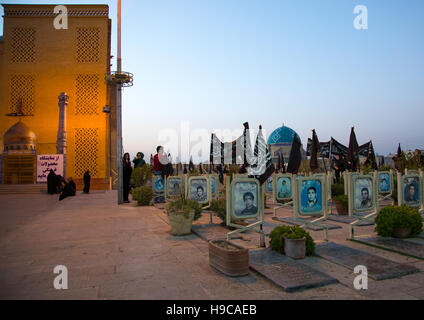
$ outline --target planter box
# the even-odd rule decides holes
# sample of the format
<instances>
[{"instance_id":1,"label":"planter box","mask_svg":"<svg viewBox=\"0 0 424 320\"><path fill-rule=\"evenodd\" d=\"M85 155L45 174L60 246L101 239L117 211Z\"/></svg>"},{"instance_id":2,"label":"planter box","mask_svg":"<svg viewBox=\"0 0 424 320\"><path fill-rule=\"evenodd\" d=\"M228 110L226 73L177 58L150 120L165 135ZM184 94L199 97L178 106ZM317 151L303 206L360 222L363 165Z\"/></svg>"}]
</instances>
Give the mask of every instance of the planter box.
<instances>
[{"instance_id":1,"label":"planter box","mask_svg":"<svg viewBox=\"0 0 424 320\"><path fill-rule=\"evenodd\" d=\"M175 236L180 236L187 235L191 233L192 221L193 223L195 212L194 214L194 211L189 213L189 218L186 218L183 213L168 213L168 219L171 226L171 234Z\"/></svg>"},{"instance_id":2,"label":"planter box","mask_svg":"<svg viewBox=\"0 0 424 320\"><path fill-rule=\"evenodd\" d=\"M249 256L248 249L243 248L239 246L232 244L227 241L223 240L213 240L209 242L209 257L210 265L224 274L231 277L244 276L249 274Z\"/></svg>"},{"instance_id":3,"label":"planter box","mask_svg":"<svg viewBox=\"0 0 424 320\"><path fill-rule=\"evenodd\" d=\"M284 238L284 249L285 255L293 259L304 259L306 255L306 236L305 238L299 239L290 239Z\"/></svg>"},{"instance_id":4,"label":"planter box","mask_svg":"<svg viewBox=\"0 0 424 320\"><path fill-rule=\"evenodd\" d=\"M338 215L348 215L348 210L347 210L343 207L342 202L338 200L334 200L335 205Z\"/></svg>"},{"instance_id":5,"label":"planter box","mask_svg":"<svg viewBox=\"0 0 424 320\"><path fill-rule=\"evenodd\" d=\"M393 233L393 237L401 239L405 239L410 237L412 232L412 228L396 228Z\"/></svg>"}]
</instances>

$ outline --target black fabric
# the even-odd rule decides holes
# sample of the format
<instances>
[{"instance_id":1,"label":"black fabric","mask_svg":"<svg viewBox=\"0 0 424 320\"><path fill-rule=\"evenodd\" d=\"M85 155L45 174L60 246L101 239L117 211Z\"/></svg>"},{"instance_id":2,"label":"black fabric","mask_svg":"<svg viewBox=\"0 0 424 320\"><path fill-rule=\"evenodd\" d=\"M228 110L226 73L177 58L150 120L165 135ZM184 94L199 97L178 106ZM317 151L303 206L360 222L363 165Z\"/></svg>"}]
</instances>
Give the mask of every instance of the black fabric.
<instances>
[{"instance_id":1,"label":"black fabric","mask_svg":"<svg viewBox=\"0 0 424 320\"><path fill-rule=\"evenodd\" d=\"M339 155L343 158L346 158L348 153L348 148L333 138L331 140L331 154L334 155L338 154Z\"/></svg>"},{"instance_id":2,"label":"black fabric","mask_svg":"<svg viewBox=\"0 0 424 320\"><path fill-rule=\"evenodd\" d=\"M84 174L83 179L84 183L84 187L83 192L87 194L90 192L91 177L89 171L86 171Z\"/></svg>"},{"instance_id":3,"label":"black fabric","mask_svg":"<svg viewBox=\"0 0 424 320\"><path fill-rule=\"evenodd\" d=\"M294 135L294 138L292 146L288 165L287 172L293 174L297 174L300 166L302 158L301 153L301 143L297 135Z\"/></svg>"},{"instance_id":4,"label":"black fabric","mask_svg":"<svg viewBox=\"0 0 424 320\"><path fill-rule=\"evenodd\" d=\"M56 175L56 182L57 194L63 193L62 192L63 190L62 181L64 181L64 178L60 175Z\"/></svg>"},{"instance_id":5,"label":"black fabric","mask_svg":"<svg viewBox=\"0 0 424 320\"><path fill-rule=\"evenodd\" d=\"M262 128L260 125L260 129L256 139L256 142L254 152L254 163L250 165L248 172L249 173L249 177L253 177L259 180L259 181L262 186L275 171L275 169L268 146L263 136L262 132Z\"/></svg>"},{"instance_id":6,"label":"black fabric","mask_svg":"<svg viewBox=\"0 0 424 320\"><path fill-rule=\"evenodd\" d=\"M129 201L128 196L129 198L130 186L130 182L132 171L132 167L130 162L123 161L123 185L124 201Z\"/></svg>"},{"instance_id":7,"label":"black fabric","mask_svg":"<svg viewBox=\"0 0 424 320\"><path fill-rule=\"evenodd\" d=\"M194 162L193 164L192 158L190 158L189 167L189 169L190 173L194 171L195 169Z\"/></svg>"},{"instance_id":8,"label":"black fabric","mask_svg":"<svg viewBox=\"0 0 424 320\"><path fill-rule=\"evenodd\" d=\"M371 165L371 168L375 170L377 170L377 164L374 150L373 146L372 141L369 142L363 145L358 148L358 155L360 155L364 157L366 157L365 165Z\"/></svg>"},{"instance_id":9,"label":"black fabric","mask_svg":"<svg viewBox=\"0 0 424 320\"><path fill-rule=\"evenodd\" d=\"M68 197L72 197L76 195L76 185L74 181L70 181L66 183L61 194L59 198L59 201L61 201Z\"/></svg>"},{"instance_id":10,"label":"black fabric","mask_svg":"<svg viewBox=\"0 0 424 320\"><path fill-rule=\"evenodd\" d=\"M330 157L331 141L327 142L319 142L319 146L321 157L329 159ZM307 156L311 156L312 139L308 138L308 141L306 153Z\"/></svg>"},{"instance_id":11,"label":"black fabric","mask_svg":"<svg viewBox=\"0 0 424 320\"><path fill-rule=\"evenodd\" d=\"M397 152L397 155L398 159L401 158L402 154L402 151L400 143L399 144Z\"/></svg>"},{"instance_id":12,"label":"black fabric","mask_svg":"<svg viewBox=\"0 0 424 320\"><path fill-rule=\"evenodd\" d=\"M57 194L57 179L56 175L53 170L50 170L50 171L47 177L47 190L48 194L54 195L52 194Z\"/></svg>"},{"instance_id":13,"label":"black fabric","mask_svg":"<svg viewBox=\"0 0 424 320\"><path fill-rule=\"evenodd\" d=\"M185 164L182 166L184 167L183 170L183 174L187 174L188 173L187 169L187 165Z\"/></svg>"},{"instance_id":14,"label":"black fabric","mask_svg":"<svg viewBox=\"0 0 424 320\"><path fill-rule=\"evenodd\" d=\"M358 151L359 147L354 130L352 127L349 142L348 152L347 157L347 162L350 170L354 172L358 170L359 168L359 162Z\"/></svg>"},{"instance_id":15,"label":"black fabric","mask_svg":"<svg viewBox=\"0 0 424 320\"><path fill-rule=\"evenodd\" d=\"M310 167L312 171L313 171L319 168L318 161L318 153L320 149L320 144L315 130L313 130L313 134L312 141L311 150Z\"/></svg>"}]
</instances>

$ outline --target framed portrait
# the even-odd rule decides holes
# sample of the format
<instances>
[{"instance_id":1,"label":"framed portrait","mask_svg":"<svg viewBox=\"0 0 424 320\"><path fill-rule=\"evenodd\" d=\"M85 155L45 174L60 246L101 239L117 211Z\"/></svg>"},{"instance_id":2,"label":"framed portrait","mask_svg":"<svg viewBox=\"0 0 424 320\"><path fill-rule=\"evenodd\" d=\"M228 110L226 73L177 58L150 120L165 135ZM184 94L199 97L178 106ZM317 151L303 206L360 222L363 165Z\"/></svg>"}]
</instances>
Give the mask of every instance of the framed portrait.
<instances>
[{"instance_id":1,"label":"framed portrait","mask_svg":"<svg viewBox=\"0 0 424 320\"><path fill-rule=\"evenodd\" d=\"M155 176L153 181L154 191L154 192L161 193L165 191L165 183L164 179L160 176Z\"/></svg>"},{"instance_id":2,"label":"framed portrait","mask_svg":"<svg viewBox=\"0 0 424 320\"><path fill-rule=\"evenodd\" d=\"M258 217L260 213L261 204L259 200L259 194L260 186L259 181L255 179L243 178L235 178L232 184L232 214L234 218L238 220L242 220L254 218Z\"/></svg>"},{"instance_id":3,"label":"framed portrait","mask_svg":"<svg viewBox=\"0 0 424 320\"><path fill-rule=\"evenodd\" d=\"M174 197L178 196L182 194L183 186L183 182L181 177L179 176L175 176L177 177L168 177L166 181L166 193L167 197Z\"/></svg>"},{"instance_id":4,"label":"framed portrait","mask_svg":"<svg viewBox=\"0 0 424 320\"><path fill-rule=\"evenodd\" d=\"M190 177L188 183L188 198L192 200L194 200L201 204L205 204L209 202L209 194L210 190L209 185L209 178L207 177Z\"/></svg>"},{"instance_id":5,"label":"framed portrait","mask_svg":"<svg viewBox=\"0 0 424 320\"><path fill-rule=\"evenodd\" d=\"M392 190L392 180L391 173L389 172L379 172L378 175L378 190L380 194L386 194L391 192Z\"/></svg>"},{"instance_id":6,"label":"framed portrait","mask_svg":"<svg viewBox=\"0 0 424 320\"><path fill-rule=\"evenodd\" d=\"M271 176L271 178L270 176L266 182L266 192L268 193L272 193L273 191L273 176Z\"/></svg>"},{"instance_id":7,"label":"framed portrait","mask_svg":"<svg viewBox=\"0 0 424 320\"><path fill-rule=\"evenodd\" d=\"M301 178L296 181L298 181L299 213L301 215L321 215L324 210L324 203L326 195L325 188L325 179L322 177L307 177L305 178Z\"/></svg>"},{"instance_id":8,"label":"framed portrait","mask_svg":"<svg viewBox=\"0 0 424 320\"><path fill-rule=\"evenodd\" d=\"M374 180L372 176L352 175L352 196L353 212L358 212L371 211L376 208L374 189Z\"/></svg>"},{"instance_id":9,"label":"framed portrait","mask_svg":"<svg viewBox=\"0 0 424 320\"><path fill-rule=\"evenodd\" d=\"M277 200L290 200L293 198L292 183L292 175L277 175L274 177L275 181L275 192L276 190L275 196Z\"/></svg>"},{"instance_id":10,"label":"framed portrait","mask_svg":"<svg viewBox=\"0 0 424 320\"><path fill-rule=\"evenodd\" d=\"M401 187L402 197L403 201L401 202L410 207L419 208L421 205L421 180L419 174L409 174L401 177L402 181Z\"/></svg>"},{"instance_id":11,"label":"framed portrait","mask_svg":"<svg viewBox=\"0 0 424 320\"><path fill-rule=\"evenodd\" d=\"M220 184L218 175L214 174L210 174L212 175L209 175L210 187L211 193L211 197L215 197L218 196L218 195Z\"/></svg>"}]
</instances>

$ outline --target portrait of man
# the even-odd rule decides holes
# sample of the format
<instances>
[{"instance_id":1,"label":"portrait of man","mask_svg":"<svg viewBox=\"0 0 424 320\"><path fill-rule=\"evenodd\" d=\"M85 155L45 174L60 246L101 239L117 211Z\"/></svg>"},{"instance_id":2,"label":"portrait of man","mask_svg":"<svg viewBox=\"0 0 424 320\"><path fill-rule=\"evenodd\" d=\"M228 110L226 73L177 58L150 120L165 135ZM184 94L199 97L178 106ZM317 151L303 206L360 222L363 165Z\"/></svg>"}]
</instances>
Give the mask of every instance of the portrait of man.
<instances>
[{"instance_id":1,"label":"portrait of man","mask_svg":"<svg viewBox=\"0 0 424 320\"><path fill-rule=\"evenodd\" d=\"M373 208L374 203L373 202L373 179L369 178L357 178L354 182L354 209L360 211L364 211L364 210Z\"/></svg>"},{"instance_id":2,"label":"portrait of man","mask_svg":"<svg viewBox=\"0 0 424 320\"><path fill-rule=\"evenodd\" d=\"M415 206L419 205L420 202L419 197L418 183L413 183L416 181L414 181L410 183L405 185L405 204Z\"/></svg>"},{"instance_id":3,"label":"portrait of man","mask_svg":"<svg viewBox=\"0 0 424 320\"><path fill-rule=\"evenodd\" d=\"M232 214L235 218L243 220L248 218L255 217L259 214L259 188L258 183L254 182L241 181L235 183L234 188L232 188L232 198L234 202L234 211Z\"/></svg>"},{"instance_id":4,"label":"portrait of man","mask_svg":"<svg viewBox=\"0 0 424 320\"><path fill-rule=\"evenodd\" d=\"M372 201L370 198L369 193L369 189L367 188L363 188L361 191L361 195L362 199L360 207L362 209L364 209L372 207Z\"/></svg>"},{"instance_id":5,"label":"portrait of man","mask_svg":"<svg viewBox=\"0 0 424 320\"><path fill-rule=\"evenodd\" d=\"M383 173L379 175L379 189L380 193L386 193L390 191L390 179L389 174L385 173Z\"/></svg>"},{"instance_id":6,"label":"portrait of man","mask_svg":"<svg viewBox=\"0 0 424 320\"><path fill-rule=\"evenodd\" d=\"M321 181L317 180L303 180L301 187L301 213L320 213L322 210L322 205L321 201L322 193L322 188Z\"/></svg>"},{"instance_id":7,"label":"portrait of man","mask_svg":"<svg viewBox=\"0 0 424 320\"><path fill-rule=\"evenodd\" d=\"M288 178L281 178L279 179L278 180L277 189L278 193L277 195L279 199L289 199L292 197L291 186L291 180Z\"/></svg>"},{"instance_id":8,"label":"portrait of man","mask_svg":"<svg viewBox=\"0 0 424 320\"><path fill-rule=\"evenodd\" d=\"M164 182L162 178L161 177L156 179L155 187L156 191L164 191Z\"/></svg>"},{"instance_id":9,"label":"portrait of man","mask_svg":"<svg viewBox=\"0 0 424 320\"><path fill-rule=\"evenodd\" d=\"M168 194L171 196L175 196L181 194L180 181L176 179L169 179L168 182Z\"/></svg>"},{"instance_id":10,"label":"portrait of man","mask_svg":"<svg viewBox=\"0 0 424 320\"><path fill-rule=\"evenodd\" d=\"M267 181L266 187L266 191L268 192L272 192L273 188L273 179L271 176Z\"/></svg>"},{"instance_id":11,"label":"portrait of man","mask_svg":"<svg viewBox=\"0 0 424 320\"><path fill-rule=\"evenodd\" d=\"M215 194L215 178L212 177L211 180L211 193L214 194Z\"/></svg>"},{"instance_id":12,"label":"portrait of man","mask_svg":"<svg viewBox=\"0 0 424 320\"><path fill-rule=\"evenodd\" d=\"M206 203L208 200L207 196L208 188L207 184L210 182L206 179L192 179L194 180L190 180L190 194L189 192L190 197L188 197L192 200L198 201L200 203Z\"/></svg>"},{"instance_id":13,"label":"portrait of man","mask_svg":"<svg viewBox=\"0 0 424 320\"><path fill-rule=\"evenodd\" d=\"M243 199L245 206L245 207L241 213L241 215L250 215L255 214L258 212L258 208L254 205L254 197L253 193L249 192L247 192L243 195Z\"/></svg>"}]
</instances>

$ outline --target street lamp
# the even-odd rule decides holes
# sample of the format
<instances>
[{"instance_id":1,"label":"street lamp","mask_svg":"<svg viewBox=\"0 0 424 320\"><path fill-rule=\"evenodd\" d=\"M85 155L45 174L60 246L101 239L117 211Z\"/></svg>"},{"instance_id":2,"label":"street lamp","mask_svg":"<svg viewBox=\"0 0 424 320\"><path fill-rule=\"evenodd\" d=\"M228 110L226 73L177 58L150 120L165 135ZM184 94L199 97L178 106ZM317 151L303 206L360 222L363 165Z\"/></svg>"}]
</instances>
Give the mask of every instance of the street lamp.
<instances>
[{"instance_id":1,"label":"street lamp","mask_svg":"<svg viewBox=\"0 0 424 320\"><path fill-rule=\"evenodd\" d=\"M105 75L105 79L108 84L115 84L117 89L116 100L116 108L117 130L117 157L118 189L118 204L123 204L123 172L122 151L123 147L122 138L122 87L131 87L133 84L133 75L130 73L122 71L121 44L121 0L118 0L117 29L117 52L117 71L112 72Z\"/></svg>"}]
</instances>

